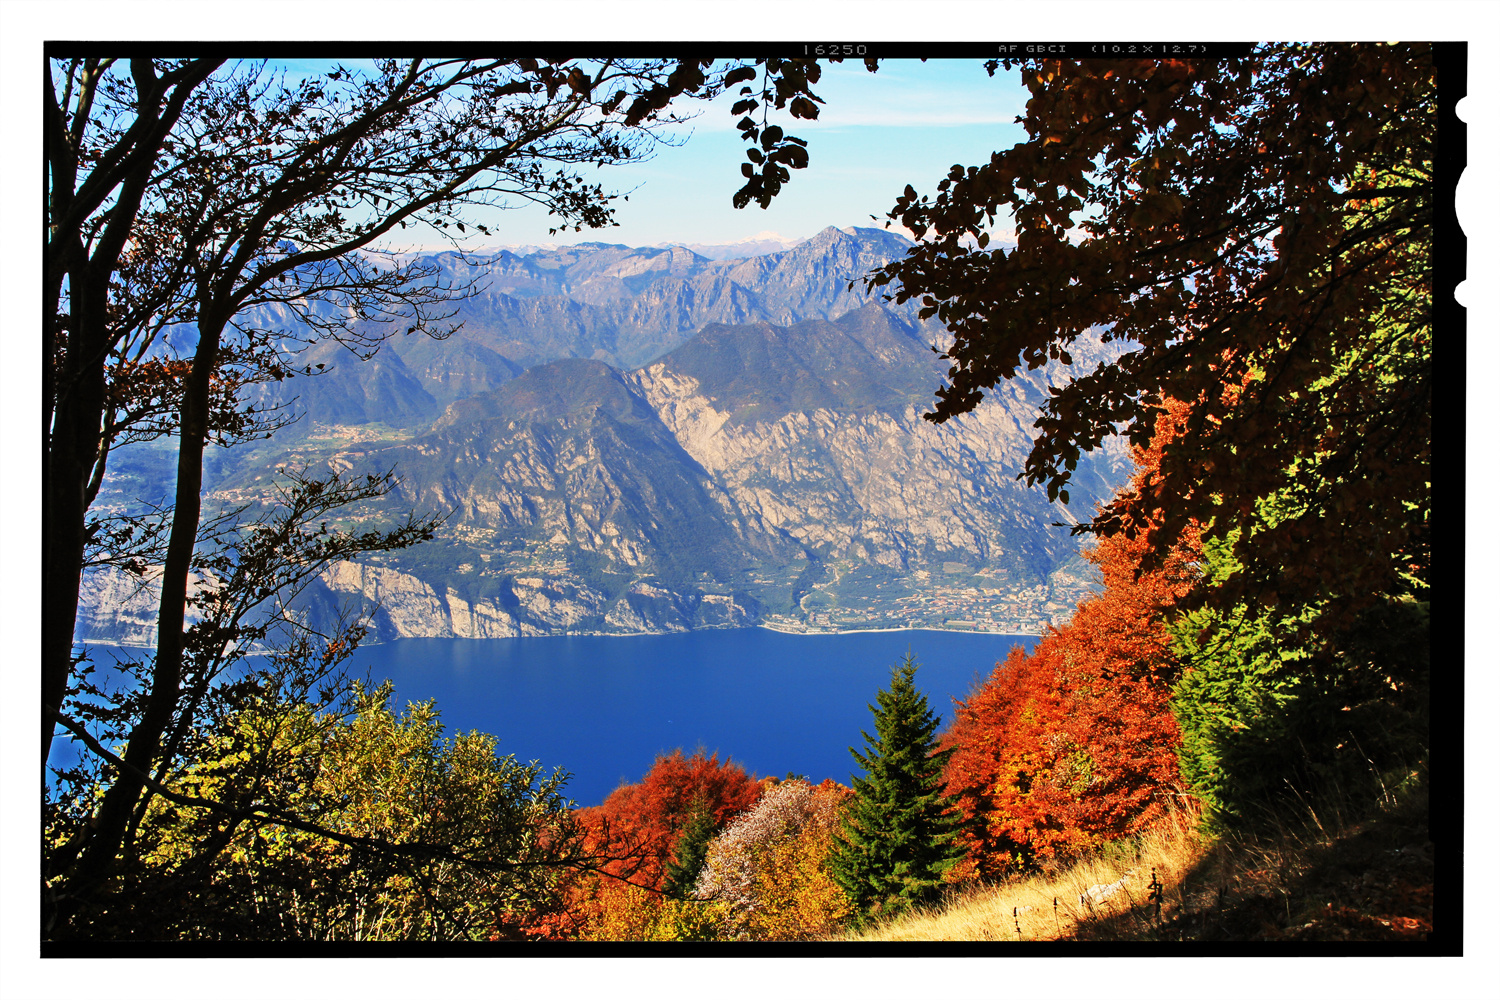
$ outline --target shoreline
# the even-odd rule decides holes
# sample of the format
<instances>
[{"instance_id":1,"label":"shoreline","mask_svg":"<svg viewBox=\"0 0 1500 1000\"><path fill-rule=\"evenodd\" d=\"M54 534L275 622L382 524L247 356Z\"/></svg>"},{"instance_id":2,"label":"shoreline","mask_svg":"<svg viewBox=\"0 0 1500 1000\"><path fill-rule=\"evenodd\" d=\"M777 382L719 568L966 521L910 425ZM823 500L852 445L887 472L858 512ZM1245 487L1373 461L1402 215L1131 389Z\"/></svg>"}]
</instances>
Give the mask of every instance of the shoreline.
<instances>
[{"instance_id":1,"label":"shoreline","mask_svg":"<svg viewBox=\"0 0 1500 1000\"><path fill-rule=\"evenodd\" d=\"M801 631L762 623L751 627L761 628L787 635L842 635L920 631L929 631L947 634L967 634L976 635L1042 637L1044 633L1017 631L996 632L976 629L945 629L926 626L888 628L863 628L839 630Z\"/></svg>"},{"instance_id":2,"label":"shoreline","mask_svg":"<svg viewBox=\"0 0 1500 1000\"><path fill-rule=\"evenodd\" d=\"M922 631L950 634L1009 637L1042 638L1046 633L1023 631L1008 631L1000 632L972 629L946 629L927 626L884 628L868 628L817 630L799 630L763 623L740 626L715 626L697 629L623 633L615 632L568 632L545 635L528 635L489 637L480 639L452 636L405 636L390 640L373 640L359 643L361 648L387 645L409 639L446 639L452 641L491 641L521 639L540 639L582 637L623 637L683 635L695 632L726 631L742 628L756 628L793 636L834 636ZM100 647L125 650L150 650L156 648L153 644L131 643L92 639L74 643L75 647ZM246 650L245 655L269 655L270 650Z\"/></svg>"}]
</instances>

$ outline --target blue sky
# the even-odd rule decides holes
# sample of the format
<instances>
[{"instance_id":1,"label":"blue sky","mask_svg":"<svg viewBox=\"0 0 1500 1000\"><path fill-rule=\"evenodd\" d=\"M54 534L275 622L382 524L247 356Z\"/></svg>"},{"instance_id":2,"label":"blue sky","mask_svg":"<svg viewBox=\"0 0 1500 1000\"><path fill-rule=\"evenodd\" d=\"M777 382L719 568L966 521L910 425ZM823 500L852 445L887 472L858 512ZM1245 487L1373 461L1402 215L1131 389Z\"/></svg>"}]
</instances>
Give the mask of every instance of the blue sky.
<instances>
[{"instance_id":1,"label":"blue sky","mask_svg":"<svg viewBox=\"0 0 1500 1000\"><path fill-rule=\"evenodd\" d=\"M1027 95L1014 72L989 77L979 60L888 60L872 75L857 61L826 67L821 82L812 89L826 101L816 121L795 120L783 112L779 122L788 132L808 141L810 164L796 172L767 210L754 205L736 211L730 199L740 185L744 147L729 111L735 93L696 108L701 112L680 136L681 146L661 145L651 160L594 172L607 189L629 193L629 202L618 203L617 228L551 235L546 231L555 221L539 208L528 207L481 218L495 226L495 244L570 243L594 240L642 247L665 242L727 244L771 232L787 238L805 238L827 226L873 226L872 214L882 221L907 183L929 193L953 163L974 164L986 160L992 150L1010 146L1025 136L1013 120L1022 112Z\"/></svg>"}]
</instances>

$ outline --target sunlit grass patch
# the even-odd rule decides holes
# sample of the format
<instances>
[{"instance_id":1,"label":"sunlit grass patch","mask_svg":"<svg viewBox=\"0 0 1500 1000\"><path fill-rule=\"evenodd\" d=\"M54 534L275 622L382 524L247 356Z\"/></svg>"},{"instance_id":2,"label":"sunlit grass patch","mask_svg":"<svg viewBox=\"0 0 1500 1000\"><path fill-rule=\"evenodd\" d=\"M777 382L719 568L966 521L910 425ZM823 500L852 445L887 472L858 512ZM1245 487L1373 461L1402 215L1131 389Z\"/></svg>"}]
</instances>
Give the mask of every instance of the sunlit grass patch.
<instances>
[{"instance_id":1,"label":"sunlit grass patch","mask_svg":"<svg viewBox=\"0 0 1500 1000\"><path fill-rule=\"evenodd\" d=\"M1176 888L1201 857L1205 846L1194 830L1195 815L1176 814L1142 835L1113 843L1052 874L1036 874L1008 884L957 891L942 903L910 912L875 927L846 934L841 940L880 941L919 940L1050 940L1075 937L1081 925L1104 918L1131 915L1144 926L1155 918L1152 878L1165 901L1176 898Z\"/></svg>"}]
</instances>

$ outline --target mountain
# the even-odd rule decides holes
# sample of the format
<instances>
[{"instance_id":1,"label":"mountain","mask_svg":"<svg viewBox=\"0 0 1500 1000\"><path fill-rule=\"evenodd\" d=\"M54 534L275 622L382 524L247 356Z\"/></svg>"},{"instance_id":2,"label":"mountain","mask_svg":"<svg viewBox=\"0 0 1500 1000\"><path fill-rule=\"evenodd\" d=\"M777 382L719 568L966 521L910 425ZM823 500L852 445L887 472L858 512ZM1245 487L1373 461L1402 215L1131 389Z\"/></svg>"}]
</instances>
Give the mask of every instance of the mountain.
<instances>
[{"instance_id":1,"label":"mountain","mask_svg":"<svg viewBox=\"0 0 1500 1000\"><path fill-rule=\"evenodd\" d=\"M249 503L266 494L276 467L292 463L367 473L396 469L402 485L386 502L347 512L347 525L373 526L410 507L450 515L436 540L408 550L337 565L305 597L304 610L316 621L351 599L374 608L377 637L540 635L565 631L639 632L764 623L790 629L927 625L1029 632L1067 611L1094 583L1070 533L1053 525L1072 516L1018 483L1038 405L1065 370L1053 364L998 387L976 412L937 426L920 418L947 369L930 345L939 332L847 283L910 245L883 230L826 230L786 252L714 262L681 248L635 249L598 244L469 260L437 258L444 279L486 288L461 304L462 329L444 341L415 336L391 341L368 363L351 363L336 344L317 348L334 373L304 381L302 433L209 455L205 474L213 504ZM89 583L88 635L147 641L149 589L129 599L107 574ZM113 463L100 503L125 512L133 497L155 501L165 464L144 448ZM1090 511L1126 474L1123 450L1084 456L1071 489L1073 510ZM1088 371L1109 348L1079 344L1073 362Z\"/></svg>"},{"instance_id":2,"label":"mountain","mask_svg":"<svg viewBox=\"0 0 1500 1000\"><path fill-rule=\"evenodd\" d=\"M711 260L683 247L635 248L596 243L541 250L523 255L504 250L485 257L448 252L417 257L417 262L431 269L433 283L471 290L453 306L456 331L443 340L399 333L386 341L372 360L363 360L333 341L307 350L302 363L325 366L324 374L263 388L256 401L265 405L289 405L306 415L293 433L309 433L317 427L381 422L394 427L418 428L437 418L451 402L498 386L533 365L568 357L593 358L626 370L647 363L688 340L705 325L762 322L785 325L812 318L833 319L874 299L857 281L870 270L904 254L911 241L882 230L828 228L788 250L740 259ZM294 325L287 311L265 308L256 323L269 329ZM900 313L915 320L915 305L907 304Z\"/></svg>"},{"instance_id":3,"label":"mountain","mask_svg":"<svg viewBox=\"0 0 1500 1000\"><path fill-rule=\"evenodd\" d=\"M785 251L804 241L800 239L787 238L772 232L764 232L756 236L728 244L700 244L660 243L658 247L684 246L698 255L711 260L738 259Z\"/></svg>"},{"instance_id":4,"label":"mountain","mask_svg":"<svg viewBox=\"0 0 1500 1000\"><path fill-rule=\"evenodd\" d=\"M376 616L380 635L526 635L559 631L642 631L770 622L788 626L966 621L1029 629L1069 606L1092 584L1069 533L1050 526L1063 513L1014 480L1030 444L1029 422L1047 385L1040 376L1010 383L989 406L938 427L920 418L942 368L916 327L873 303L831 322L706 326L695 339L630 373L591 359L567 359L536 366L503 385L452 404L426 431L407 440L363 443L333 450L327 461L360 474L395 467L402 477L396 506L453 512L441 540L329 575L328 590L388 606ZM1123 467L1104 456L1085 459L1072 492L1077 505L1108 496Z\"/></svg>"}]
</instances>

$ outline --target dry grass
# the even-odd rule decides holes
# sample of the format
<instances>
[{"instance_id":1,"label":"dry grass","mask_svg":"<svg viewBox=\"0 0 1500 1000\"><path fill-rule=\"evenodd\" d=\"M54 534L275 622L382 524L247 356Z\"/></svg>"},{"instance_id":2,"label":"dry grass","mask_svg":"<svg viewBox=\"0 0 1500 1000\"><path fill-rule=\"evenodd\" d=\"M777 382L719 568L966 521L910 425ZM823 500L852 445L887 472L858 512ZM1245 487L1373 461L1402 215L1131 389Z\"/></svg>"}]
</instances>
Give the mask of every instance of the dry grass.
<instances>
[{"instance_id":1,"label":"dry grass","mask_svg":"<svg viewBox=\"0 0 1500 1000\"><path fill-rule=\"evenodd\" d=\"M1432 933L1433 847L1428 835L1425 772L1411 772L1404 787L1359 810L1344 798L1328 797L1307 806L1299 821L1263 835L1208 840L1196 832L1196 815L1177 814L1140 837L1110 844L1067 868L999 886L959 891L937 906L904 914L876 926L832 938L850 941L1230 940L1416 941ZM1089 890L1115 886L1100 898L1088 899ZM1153 873L1159 886L1160 910L1152 894Z\"/></svg>"},{"instance_id":2,"label":"dry grass","mask_svg":"<svg viewBox=\"0 0 1500 1000\"><path fill-rule=\"evenodd\" d=\"M935 907L917 910L876 927L846 934L834 940L869 941L902 941L1050 940L1076 938L1079 925L1102 918L1136 915L1143 923L1156 915L1150 892L1154 873L1168 903L1163 914L1170 912L1170 902L1180 897L1180 883L1201 859L1205 846L1194 830L1195 817L1178 814L1140 837L1114 844L1052 875L1036 875L1010 884L961 892ZM1086 898L1090 888L1118 886L1097 900Z\"/></svg>"}]
</instances>

